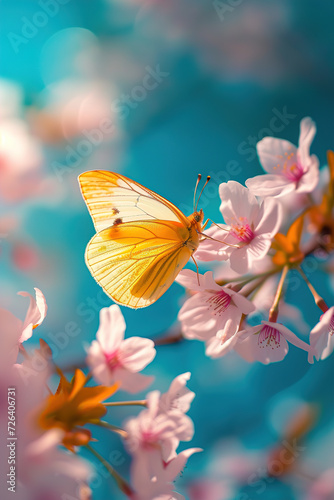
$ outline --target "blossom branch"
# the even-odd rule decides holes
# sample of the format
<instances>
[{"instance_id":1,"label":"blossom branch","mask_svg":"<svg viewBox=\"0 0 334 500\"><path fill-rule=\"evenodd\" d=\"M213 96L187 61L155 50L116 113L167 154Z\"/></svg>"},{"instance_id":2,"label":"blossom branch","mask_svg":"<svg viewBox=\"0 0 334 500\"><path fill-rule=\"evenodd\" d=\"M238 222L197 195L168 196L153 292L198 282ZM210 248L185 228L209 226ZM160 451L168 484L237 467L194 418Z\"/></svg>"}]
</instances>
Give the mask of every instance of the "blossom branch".
<instances>
[{"instance_id":1,"label":"blossom branch","mask_svg":"<svg viewBox=\"0 0 334 500\"><path fill-rule=\"evenodd\" d=\"M298 269L305 282L306 282L314 298L316 304L324 313L329 309L325 301L324 300L318 293L308 279L301 267L298 268Z\"/></svg>"},{"instance_id":2,"label":"blossom branch","mask_svg":"<svg viewBox=\"0 0 334 500\"><path fill-rule=\"evenodd\" d=\"M280 301L282 295L283 287L287 274L289 270L289 266L285 265L282 272L281 276L276 293L274 299L273 303L269 312L269 321L275 322L277 320L278 314L279 301Z\"/></svg>"},{"instance_id":3,"label":"blossom branch","mask_svg":"<svg viewBox=\"0 0 334 500\"><path fill-rule=\"evenodd\" d=\"M104 403L104 406L108 407L127 406L142 406L146 407L147 405L147 404L146 400L139 400L137 401L133 401L115 402L110 402Z\"/></svg>"},{"instance_id":4,"label":"blossom branch","mask_svg":"<svg viewBox=\"0 0 334 500\"><path fill-rule=\"evenodd\" d=\"M124 478L112 467L110 463L105 460L97 451L88 444L87 443L86 447L102 464L115 480L117 484L121 491L127 495L128 497L132 496L134 492L130 486Z\"/></svg>"}]
</instances>

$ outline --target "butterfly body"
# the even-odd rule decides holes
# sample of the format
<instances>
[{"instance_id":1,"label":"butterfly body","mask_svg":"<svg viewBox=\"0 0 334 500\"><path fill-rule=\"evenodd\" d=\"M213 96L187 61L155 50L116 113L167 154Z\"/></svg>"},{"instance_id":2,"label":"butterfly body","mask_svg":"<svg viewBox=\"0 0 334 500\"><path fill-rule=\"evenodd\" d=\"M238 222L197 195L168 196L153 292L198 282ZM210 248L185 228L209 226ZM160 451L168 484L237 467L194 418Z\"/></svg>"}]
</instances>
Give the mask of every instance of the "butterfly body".
<instances>
[{"instance_id":1,"label":"butterfly body","mask_svg":"<svg viewBox=\"0 0 334 500\"><path fill-rule=\"evenodd\" d=\"M134 308L145 307L153 303L171 286L180 270L184 267L193 253L198 248L203 219L203 211L196 211L188 217L167 200L137 183L119 174L105 171L92 171L79 175L79 181L83 196L93 219L97 233L88 244L85 255L86 263L95 279L115 302Z\"/></svg>"}]
</instances>

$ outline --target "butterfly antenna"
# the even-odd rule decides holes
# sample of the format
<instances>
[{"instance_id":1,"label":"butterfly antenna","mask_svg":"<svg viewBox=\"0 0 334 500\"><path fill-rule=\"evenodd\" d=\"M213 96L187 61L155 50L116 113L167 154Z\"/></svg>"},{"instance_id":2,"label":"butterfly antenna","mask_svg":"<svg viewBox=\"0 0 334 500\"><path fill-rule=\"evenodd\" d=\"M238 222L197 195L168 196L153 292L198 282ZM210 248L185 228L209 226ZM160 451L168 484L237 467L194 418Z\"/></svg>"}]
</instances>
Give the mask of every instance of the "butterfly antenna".
<instances>
[{"instance_id":1,"label":"butterfly antenna","mask_svg":"<svg viewBox=\"0 0 334 500\"><path fill-rule=\"evenodd\" d=\"M196 208L195 210L196 197L197 189L202 176L200 175L202 174L198 174L198 175L195 188L194 193L193 206L195 212Z\"/></svg>"},{"instance_id":2,"label":"butterfly antenna","mask_svg":"<svg viewBox=\"0 0 334 500\"><path fill-rule=\"evenodd\" d=\"M194 212L195 211L197 211L198 204L202 194L204 190L204 189L210 180L212 178L209 176L207 176L207 179L200 193L196 204Z\"/></svg>"}]
</instances>

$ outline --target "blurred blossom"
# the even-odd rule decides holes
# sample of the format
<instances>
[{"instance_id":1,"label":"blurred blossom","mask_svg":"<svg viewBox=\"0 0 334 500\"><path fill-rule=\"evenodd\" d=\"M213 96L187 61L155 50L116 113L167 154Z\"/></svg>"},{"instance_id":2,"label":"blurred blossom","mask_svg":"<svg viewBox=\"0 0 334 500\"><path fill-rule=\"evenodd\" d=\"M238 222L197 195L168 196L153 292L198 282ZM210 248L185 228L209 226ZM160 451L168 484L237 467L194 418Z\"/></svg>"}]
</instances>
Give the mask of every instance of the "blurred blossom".
<instances>
[{"instance_id":1,"label":"blurred blossom","mask_svg":"<svg viewBox=\"0 0 334 500\"><path fill-rule=\"evenodd\" d=\"M233 492L240 485L247 482L250 476L257 472L263 463L265 458L265 452L262 448L250 449L240 439L232 437L228 439L221 439L215 443L210 452L209 457L209 461L207 469L207 477L214 482L222 482L224 487L228 490L232 490L227 497L228 499L232 498Z\"/></svg>"},{"instance_id":2,"label":"blurred blossom","mask_svg":"<svg viewBox=\"0 0 334 500\"><path fill-rule=\"evenodd\" d=\"M100 383L106 385L110 385L115 382L119 383L122 390L132 393L140 392L153 382L154 378L142 375L138 372L144 369L154 358L156 354L153 341L149 339L138 337L132 337L124 340L125 324L124 318L118 305L113 305L108 308L101 309L100 314L100 324L99 329L96 335L97 340L94 340L88 350L87 363L90 368L95 379Z\"/></svg>"},{"instance_id":3,"label":"blurred blossom","mask_svg":"<svg viewBox=\"0 0 334 500\"><path fill-rule=\"evenodd\" d=\"M35 287L36 299L27 292L19 292L19 295L30 298L30 304L25 318L23 322L15 317L12 313L3 309L0 310L2 319L0 323L2 331L2 337L6 347L3 353L6 359L10 351L14 357L11 363L14 363L18 354L20 344L31 337L34 329L42 323L46 316L47 308L45 298L41 291Z\"/></svg>"},{"instance_id":4,"label":"blurred blossom","mask_svg":"<svg viewBox=\"0 0 334 500\"><path fill-rule=\"evenodd\" d=\"M36 300L32 295L27 292L18 292L18 294L24 297L28 297L30 300L29 308L26 315L22 328L22 333L20 339L21 343L25 341L31 337L34 329L42 323L46 316L47 310L47 306L45 298L42 292L37 288L35 288Z\"/></svg>"},{"instance_id":5,"label":"blurred blossom","mask_svg":"<svg viewBox=\"0 0 334 500\"><path fill-rule=\"evenodd\" d=\"M16 202L22 199L33 196L37 194L41 194L43 185L41 172L42 168L43 159L41 147L38 141L31 135L27 126L24 122L18 119L11 119L0 122L0 197L8 202Z\"/></svg>"},{"instance_id":6,"label":"blurred blossom","mask_svg":"<svg viewBox=\"0 0 334 500\"><path fill-rule=\"evenodd\" d=\"M176 456L176 450L180 441L191 441L194 432L192 420L180 410L173 408L163 411L159 404L160 395L159 391L152 391L147 397L147 409L143 410L138 416L127 421L125 427L127 434L126 444L130 452L135 458L144 459L147 453L158 448L161 454L161 461L167 462Z\"/></svg>"},{"instance_id":7,"label":"blurred blossom","mask_svg":"<svg viewBox=\"0 0 334 500\"><path fill-rule=\"evenodd\" d=\"M188 488L189 499L194 500L226 500L230 499L230 492L229 488L225 485L223 481L216 481L211 478L203 479L201 480L193 480Z\"/></svg>"},{"instance_id":8,"label":"blurred blossom","mask_svg":"<svg viewBox=\"0 0 334 500\"><path fill-rule=\"evenodd\" d=\"M167 411L174 408L179 410L183 412L183 413L187 413L190 408L191 403L195 396L195 393L189 390L186 386L187 381L189 380L191 375L189 371L176 377L172 382L167 392L162 394L159 402L160 410L163 411Z\"/></svg>"},{"instance_id":9,"label":"blurred blossom","mask_svg":"<svg viewBox=\"0 0 334 500\"><path fill-rule=\"evenodd\" d=\"M184 467L187 460L192 454L202 450L195 448L189 449L177 454L176 449L181 441L188 441L192 439L194 432L192 420L184 413L189 410L194 394L186 388L186 383L190 376L188 372L175 378L166 394L161 395L159 391L153 391L147 395L147 409L141 411L137 417L129 419L124 426L127 433L125 443L132 456L131 475L131 483L135 491L134 500L151 500L156 497L163 500L176 499L183 499L182 495L173 493L174 487L172 483Z\"/></svg>"},{"instance_id":10,"label":"blurred blossom","mask_svg":"<svg viewBox=\"0 0 334 500\"><path fill-rule=\"evenodd\" d=\"M25 272L35 269L39 265L40 258L38 250L33 246L23 242L14 242L12 248L11 255L14 266L19 270Z\"/></svg>"},{"instance_id":11,"label":"blurred blossom","mask_svg":"<svg viewBox=\"0 0 334 500\"><path fill-rule=\"evenodd\" d=\"M186 500L183 496L175 492L175 487L174 483L176 478L182 471L186 464L189 457L193 454L202 451L200 448L193 448L184 450L166 463L162 462L159 450L152 449L139 457L135 457L132 463L131 470L131 482L135 492L133 496L134 500Z\"/></svg>"},{"instance_id":12,"label":"blurred blossom","mask_svg":"<svg viewBox=\"0 0 334 500\"><path fill-rule=\"evenodd\" d=\"M16 418L15 435L19 436L19 445L15 446L16 490L19 500L34 500L38 498L51 498L55 500L62 500L64 494L74 494L79 484L87 481L91 470L88 464L76 457L68 455L58 449L62 436L62 431L53 431L42 433L35 424L35 415L36 409L46 397L46 383L50 375L50 369L47 358L42 348L36 351L20 364L13 364L14 358L8 355L11 347L7 343L7 335L17 332L18 323L15 325L14 317L10 318L9 313L7 313L5 325L9 329L5 336L1 336L1 350L7 362L1 364L1 380L6 388L14 388L14 398L17 402L14 413ZM1 444L0 459L2 464L8 457L7 436L3 431L1 435ZM5 412L1 412L1 419ZM1 321L2 328L5 322ZM16 339L12 338L13 344Z\"/></svg>"},{"instance_id":13,"label":"blurred blossom","mask_svg":"<svg viewBox=\"0 0 334 500\"><path fill-rule=\"evenodd\" d=\"M76 138L89 139L96 147L104 141L110 141L119 136L119 119L112 103L117 95L116 90L105 82L96 80L85 82L74 80L64 80L48 86L39 99L42 106L40 110L32 108L30 112L30 117L35 133L44 141L48 143L56 143L66 141L71 141Z\"/></svg>"},{"instance_id":14,"label":"blurred blossom","mask_svg":"<svg viewBox=\"0 0 334 500\"><path fill-rule=\"evenodd\" d=\"M306 493L305 500L333 500L334 496L334 468L330 468L324 472L317 478L313 482L309 487Z\"/></svg>"}]
</instances>

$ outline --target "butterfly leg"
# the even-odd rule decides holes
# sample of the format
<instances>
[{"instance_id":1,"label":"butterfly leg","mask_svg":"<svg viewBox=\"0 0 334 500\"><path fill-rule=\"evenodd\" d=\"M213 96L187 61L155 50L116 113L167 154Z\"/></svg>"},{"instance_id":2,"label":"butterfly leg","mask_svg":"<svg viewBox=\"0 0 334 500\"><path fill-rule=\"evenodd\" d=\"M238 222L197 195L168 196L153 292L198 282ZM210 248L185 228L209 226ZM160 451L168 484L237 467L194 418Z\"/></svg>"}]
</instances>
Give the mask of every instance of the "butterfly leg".
<instances>
[{"instance_id":1,"label":"butterfly leg","mask_svg":"<svg viewBox=\"0 0 334 500\"><path fill-rule=\"evenodd\" d=\"M199 269L196 261L193 256L194 255L191 255L192 259L195 264L197 271L197 276L198 284L200 287L199 273Z\"/></svg>"},{"instance_id":2,"label":"butterfly leg","mask_svg":"<svg viewBox=\"0 0 334 500\"><path fill-rule=\"evenodd\" d=\"M228 229L224 229L226 228L220 226L211 219L209 217L204 224L203 226L202 224L202 230L204 230L208 223L209 222L210 222L217 227L223 231L228 231Z\"/></svg>"},{"instance_id":3,"label":"butterfly leg","mask_svg":"<svg viewBox=\"0 0 334 500\"><path fill-rule=\"evenodd\" d=\"M236 248L240 248L244 246L246 244L244 243L240 243L242 244L236 245L230 244L224 241L213 238L205 234L205 233L200 232L197 234L199 234L204 237L199 241L201 242L207 239L221 243L229 247Z\"/></svg>"}]
</instances>

